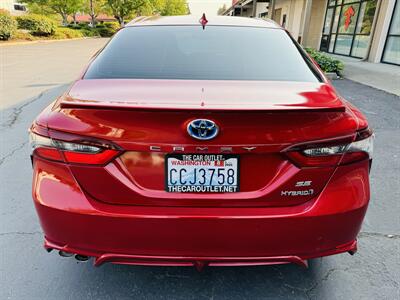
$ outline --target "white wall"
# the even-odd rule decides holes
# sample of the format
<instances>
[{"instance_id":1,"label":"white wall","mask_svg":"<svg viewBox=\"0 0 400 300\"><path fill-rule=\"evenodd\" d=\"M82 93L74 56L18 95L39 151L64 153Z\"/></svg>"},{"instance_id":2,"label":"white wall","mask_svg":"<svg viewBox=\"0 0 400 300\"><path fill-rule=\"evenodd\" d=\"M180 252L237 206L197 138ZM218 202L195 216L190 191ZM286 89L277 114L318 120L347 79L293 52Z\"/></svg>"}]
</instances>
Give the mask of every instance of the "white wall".
<instances>
[{"instance_id":1,"label":"white wall","mask_svg":"<svg viewBox=\"0 0 400 300\"><path fill-rule=\"evenodd\" d=\"M258 18L260 14L263 13L264 13L268 11L267 9L268 3L266 2L260 2L262 3L257 3L256 11L256 15Z\"/></svg>"},{"instance_id":2,"label":"white wall","mask_svg":"<svg viewBox=\"0 0 400 300\"><path fill-rule=\"evenodd\" d=\"M11 12L13 9L14 0L0 0L0 9L3 9L7 10Z\"/></svg>"},{"instance_id":3,"label":"white wall","mask_svg":"<svg viewBox=\"0 0 400 300\"><path fill-rule=\"evenodd\" d=\"M292 21L290 31L293 36L297 41L299 39L297 38L302 36L302 32L303 24L302 25L304 9L303 11L304 5L304 0L292 0L291 7L293 8L292 15Z\"/></svg>"},{"instance_id":4,"label":"white wall","mask_svg":"<svg viewBox=\"0 0 400 300\"><path fill-rule=\"evenodd\" d=\"M26 11L16 10L14 8L14 4L17 4L25 6L27 5L20 2L12 0L0 0L0 9L4 9L10 12L12 16L13 15L20 15L26 13Z\"/></svg>"},{"instance_id":5,"label":"white wall","mask_svg":"<svg viewBox=\"0 0 400 300\"><path fill-rule=\"evenodd\" d=\"M282 9L281 16L280 20L275 20L281 25L283 20L283 15L287 14L286 15L286 29L290 32L294 39L298 40L298 37L302 35L302 18L303 14L304 0L276 0L275 10Z\"/></svg>"},{"instance_id":6,"label":"white wall","mask_svg":"<svg viewBox=\"0 0 400 300\"><path fill-rule=\"evenodd\" d=\"M381 61L381 59L383 52L387 34L389 29L391 19L394 11L395 5L396 0L382 0L381 7L378 17L377 21L376 26L374 37L372 42L370 54L368 58L369 61L377 63Z\"/></svg>"},{"instance_id":7,"label":"white wall","mask_svg":"<svg viewBox=\"0 0 400 300\"><path fill-rule=\"evenodd\" d=\"M306 40L303 39L303 45L306 47L311 47L317 49L319 49L320 44L322 36L323 25L325 17L327 0L312 0L311 15L309 21L308 32L306 36ZM304 33L303 36L304 38Z\"/></svg>"}]
</instances>

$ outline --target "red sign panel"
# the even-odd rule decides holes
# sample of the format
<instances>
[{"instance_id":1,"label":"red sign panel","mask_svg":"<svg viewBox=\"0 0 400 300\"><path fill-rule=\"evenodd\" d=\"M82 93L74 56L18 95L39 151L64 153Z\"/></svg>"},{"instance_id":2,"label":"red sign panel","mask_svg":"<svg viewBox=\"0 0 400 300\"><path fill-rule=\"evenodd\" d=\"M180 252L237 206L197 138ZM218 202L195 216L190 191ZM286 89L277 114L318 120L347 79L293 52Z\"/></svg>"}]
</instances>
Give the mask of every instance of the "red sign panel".
<instances>
[{"instance_id":1,"label":"red sign panel","mask_svg":"<svg viewBox=\"0 0 400 300\"><path fill-rule=\"evenodd\" d=\"M347 31L349 27L352 22L352 18L355 14L355 11L352 6L350 6L345 10L344 14L345 18L345 22L344 27L346 31Z\"/></svg>"}]
</instances>

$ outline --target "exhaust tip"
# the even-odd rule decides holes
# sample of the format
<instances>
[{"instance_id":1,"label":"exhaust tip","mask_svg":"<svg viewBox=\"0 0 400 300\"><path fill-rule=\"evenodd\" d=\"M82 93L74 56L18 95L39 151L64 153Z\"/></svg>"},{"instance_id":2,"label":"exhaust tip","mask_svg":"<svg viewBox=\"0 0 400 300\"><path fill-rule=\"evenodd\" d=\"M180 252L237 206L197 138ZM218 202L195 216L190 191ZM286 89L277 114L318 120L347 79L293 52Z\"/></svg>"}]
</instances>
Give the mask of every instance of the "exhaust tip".
<instances>
[{"instance_id":1,"label":"exhaust tip","mask_svg":"<svg viewBox=\"0 0 400 300\"><path fill-rule=\"evenodd\" d=\"M347 252L352 256L355 255L357 251L355 250L351 250Z\"/></svg>"},{"instance_id":2,"label":"exhaust tip","mask_svg":"<svg viewBox=\"0 0 400 300\"><path fill-rule=\"evenodd\" d=\"M68 252L61 250L60 249L59 254L60 256L65 257L70 257L74 255L73 253Z\"/></svg>"},{"instance_id":3,"label":"exhaust tip","mask_svg":"<svg viewBox=\"0 0 400 300\"><path fill-rule=\"evenodd\" d=\"M75 257L76 260L83 262L87 261L89 258L89 257L84 255L76 254Z\"/></svg>"}]
</instances>

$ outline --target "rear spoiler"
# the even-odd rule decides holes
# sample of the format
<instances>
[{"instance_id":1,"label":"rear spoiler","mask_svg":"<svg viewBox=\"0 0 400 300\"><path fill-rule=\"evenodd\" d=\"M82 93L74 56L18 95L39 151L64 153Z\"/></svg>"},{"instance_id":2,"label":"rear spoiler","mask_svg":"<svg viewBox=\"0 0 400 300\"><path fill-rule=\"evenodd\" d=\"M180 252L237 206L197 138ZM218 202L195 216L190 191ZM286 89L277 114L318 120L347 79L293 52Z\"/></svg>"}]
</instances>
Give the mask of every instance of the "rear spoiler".
<instances>
[{"instance_id":1,"label":"rear spoiler","mask_svg":"<svg viewBox=\"0 0 400 300\"><path fill-rule=\"evenodd\" d=\"M332 107L316 107L294 106L275 106L256 108L258 109L248 108L250 106L242 107L238 106L234 107L228 105L225 107L217 106L219 107L207 106L182 106L180 107L175 104L171 104L170 106L150 105L141 105L138 103L118 103L102 102L65 102L61 101L58 106L62 109L82 109L105 110L147 110L145 111L154 110L164 110L169 111L173 110L192 111L194 110L199 111L222 111L226 113L230 111L235 112L239 111L252 112L257 112L280 113L285 112L290 113L297 112L345 112L346 108L344 105Z\"/></svg>"}]
</instances>

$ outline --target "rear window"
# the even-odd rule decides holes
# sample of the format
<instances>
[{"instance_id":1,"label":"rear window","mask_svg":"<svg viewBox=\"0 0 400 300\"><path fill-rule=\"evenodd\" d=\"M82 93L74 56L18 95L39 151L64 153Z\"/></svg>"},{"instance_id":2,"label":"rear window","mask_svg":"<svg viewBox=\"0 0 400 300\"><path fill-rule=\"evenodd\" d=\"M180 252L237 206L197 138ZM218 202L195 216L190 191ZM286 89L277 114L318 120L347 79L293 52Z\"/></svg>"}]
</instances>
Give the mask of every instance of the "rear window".
<instances>
[{"instance_id":1,"label":"rear window","mask_svg":"<svg viewBox=\"0 0 400 300\"><path fill-rule=\"evenodd\" d=\"M201 26L140 26L138 27L128 27L120 31L116 35L89 67L84 78L91 79L133 78L138 79L180 79L203 80L261 80L319 82L286 32L279 29L260 28L254 27L214 26L207 26L204 31Z\"/></svg>"}]
</instances>

